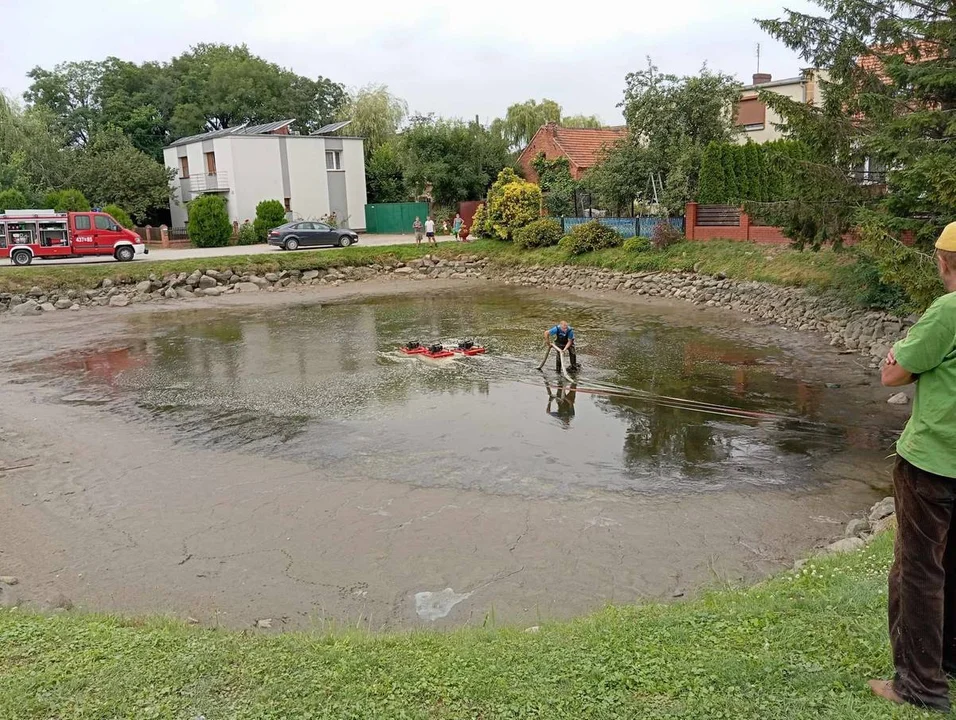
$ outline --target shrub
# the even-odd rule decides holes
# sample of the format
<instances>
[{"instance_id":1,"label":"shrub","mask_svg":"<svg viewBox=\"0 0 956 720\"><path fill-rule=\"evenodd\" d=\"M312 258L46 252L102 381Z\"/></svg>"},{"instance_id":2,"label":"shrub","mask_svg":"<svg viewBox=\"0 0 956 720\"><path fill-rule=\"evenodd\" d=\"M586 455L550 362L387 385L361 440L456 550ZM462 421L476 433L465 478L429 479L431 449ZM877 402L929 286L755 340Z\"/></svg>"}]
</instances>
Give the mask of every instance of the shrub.
<instances>
[{"instance_id":1,"label":"shrub","mask_svg":"<svg viewBox=\"0 0 956 720\"><path fill-rule=\"evenodd\" d=\"M657 250L661 250L684 240L683 234L666 219L662 219L654 227L650 241L651 245Z\"/></svg>"},{"instance_id":2,"label":"shrub","mask_svg":"<svg viewBox=\"0 0 956 720\"><path fill-rule=\"evenodd\" d=\"M12 188L0 192L0 211L23 209L27 206L27 200L24 194L16 189Z\"/></svg>"},{"instance_id":3,"label":"shrub","mask_svg":"<svg viewBox=\"0 0 956 720\"><path fill-rule=\"evenodd\" d=\"M489 198L489 212L494 236L504 240L512 240L516 231L532 222L540 217L541 197L541 190L537 185L522 180L518 180L502 187L500 193L493 198Z\"/></svg>"},{"instance_id":4,"label":"shrub","mask_svg":"<svg viewBox=\"0 0 956 720\"><path fill-rule=\"evenodd\" d=\"M115 220L123 227L130 229L134 228L135 226L131 218L122 208L114 204L109 204L102 208L103 212L110 215Z\"/></svg>"},{"instance_id":5,"label":"shrub","mask_svg":"<svg viewBox=\"0 0 956 720\"><path fill-rule=\"evenodd\" d=\"M486 238L491 237L492 233L488 221L488 217L485 203L482 203L477 206L470 229L470 234L479 238Z\"/></svg>"},{"instance_id":6,"label":"shrub","mask_svg":"<svg viewBox=\"0 0 956 720\"><path fill-rule=\"evenodd\" d=\"M619 246L623 243L623 239L617 231L597 221L593 220L573 227L570 233L563 238L559 244L561 248L570 254L577 255L597 250Z\"/></svg>"},{"instance_id":7,"label":"shrub","mask_svg":"<svg viewBox=\"0 0 956 720\"><path fill-rule=\"evenodd\" d=\"M44 207L53 209L57 212L82 212L91 210L90 204L81 191L74 189L63 189L65 190L54 191L47 194L44 199Z\"/></svg>"},{"instance_id":8,"label":"shrub","mask_svg":"<svg viewBox=\"0 0 956 720\"><path fill-rule=\"evenodd\" d=\"M563 232L561 224L556 220L549 218L541 218L517 230L514 235L514 241L517 246L525 249L554 246L558 244L561 239Z\"/></svg>"},{"instance_id":9,"label":"shrub","mask_svg":"<svg viewBox=\"0 0 956 720\"><path fill-rule=\"evenodd\" d=\"M647 252L653 248L649 239L641 236L635 236L624 241L623 248L627 253L638 253Z\"/></svg>"},{"instance_id":10,"label":"shrub","mask_svg":"<svg viewBox=\"0 0 956 720\"><path fill-rule=\"evenodd\" d=\"M227 212L225 199L214 195L205 195L197 198L188 203L188 230L190 239L195 247L222 247L227 245L232 234L233 229Z\"/></svg>"},{"instance_id":11,"label":"shrub","mask_svg":"<svg viewBox=\"0 0 956 720\"><path fill-rule=\"evenodd\" d=\"M256 210L256 217L254 223L254 227L257 235L258 241L262 243L266 242L269 231L284 224L286 221L285 209L283 203L278 200L265 200L258 203Z\"/></svg>"},{"instance_id":12,"label":"shrub","mask_svg":"<svg viewBox=\"0 0 956 720\"><path fill-rule=\"evenodd\" d=\"M240 226L238 237L238 245L254 245L260 242L259 237L253 224L253 223L247 221Z\"/></svg>"}]
</instances>

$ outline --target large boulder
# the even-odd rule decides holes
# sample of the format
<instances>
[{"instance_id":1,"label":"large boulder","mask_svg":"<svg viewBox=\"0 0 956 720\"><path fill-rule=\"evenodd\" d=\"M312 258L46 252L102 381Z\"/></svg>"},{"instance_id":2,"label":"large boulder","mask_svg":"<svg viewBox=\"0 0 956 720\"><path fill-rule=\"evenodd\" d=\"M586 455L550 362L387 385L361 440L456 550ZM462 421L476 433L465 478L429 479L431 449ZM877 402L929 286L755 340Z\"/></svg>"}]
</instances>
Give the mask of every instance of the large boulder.
<instances>
[{"instance_id":1,"label":"large boulder","mask_svg":"<svg viewBox=\"0 0 956 720\"><path fill-rule=\"evenodd\" d=\"M260 289L259 285L253 282L237 282L234 287L237 290L244 293L247 292L258 292Z\"/></svg>"},{"instance_id":2,"label":"large boulder","mask_svg":"<svg viewBox=\"0 0 956 720\"><path fill-rule=\"evenodd\" d=\"M22 303L11 307L10 310L11 314L18 316L24 316L37 315L41 313L42 309L35 299L29 299Z\"/></svg>"},{"instance_id":3,"label":"large boulder","mask_svg":"<svg viewBox=\"0 0 956 720\"><path fill-rule=\"evenodd\" d=\"M199 288L205 290L216 287L218 283L216 279L208 275L204 275L199 279L198 284Z\"/></svg>"},{"instance_id":4,"label":"large boulder","mask_svg":"<svg viewBox=\"0 0 956 720\"><path fill-rule=\"evenodd\" d=\"M128 297L121 294L112 296L109 300L109 307L126 307L130 301Z\"/></svg>"}]
</instances>

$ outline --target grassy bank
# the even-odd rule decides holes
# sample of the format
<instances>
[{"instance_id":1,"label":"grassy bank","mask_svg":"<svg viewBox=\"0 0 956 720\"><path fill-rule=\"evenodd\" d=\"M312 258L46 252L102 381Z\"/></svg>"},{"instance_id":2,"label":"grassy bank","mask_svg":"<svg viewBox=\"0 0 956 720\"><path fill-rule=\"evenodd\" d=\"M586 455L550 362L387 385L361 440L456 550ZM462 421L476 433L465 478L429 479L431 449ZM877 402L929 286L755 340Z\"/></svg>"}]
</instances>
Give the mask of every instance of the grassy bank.
<instances>
[{"instance_id":1,"label":"grassy bank","mask_svg":"<svg viewBox=\"0 0 956 720\"><path fill-rule=\"evenodd\" d=\"M104 279L139 282L153 274L160 276L172 272L230 268L238 273L317 269L337 265L363 265L392 260L408 261L428 253L442 257L451 257L463 253L480 254L503 263L553 265L566 263L637 272L660 270L692 270L696 267L702 272L713 274L721 272L732 278L760 280L779 284L827 288L839 285L841 273L852 260L848 255L826 251L815 253L794 251L788 248L763 247L733 242L683 243L659 252L629 253L620 248L569 258L556 248L523 251L506 242L481 241L467 245L445 243L435 248L401 245L378 247L355 247L342 250L312 251L195 259L160 262L145 262L72 265L36 264L26 268L0 267L0 292L22 292L36 286L46 289L81 289L94 287Z\"/></svg>"},{"instance_id":2,"label":"grassy bank","mask_svg":"<svg viewBox=\"0 0 956 720\"><path fill-rule=\"evenodd\" d=\"M885 580L893 539L886 534L861 553L812 561L800 576L785 575L750 589L719 591L685 604L611 608L581 620L543 625L537 634L505 629L473 629L444 634L423 632L372 636L356 633L263 635L198 629L163 621L132 622L81 614L47 617L0 609L0 718L265 718L500 719L697 718L842 720L927 717L914 709L894 708L868 695L864 680L891 672L885 618Z\"/></svg>"}]
</instances>

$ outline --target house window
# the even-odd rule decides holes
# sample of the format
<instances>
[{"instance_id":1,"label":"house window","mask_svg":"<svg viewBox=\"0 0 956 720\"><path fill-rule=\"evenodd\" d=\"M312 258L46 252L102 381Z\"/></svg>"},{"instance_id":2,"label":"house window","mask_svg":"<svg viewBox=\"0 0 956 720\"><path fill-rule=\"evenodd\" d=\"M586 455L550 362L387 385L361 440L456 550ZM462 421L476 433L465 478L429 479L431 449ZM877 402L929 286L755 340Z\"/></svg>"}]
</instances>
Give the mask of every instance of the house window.
<instances>
[{"instance_id":1,"label":"house window","mask_svg":"<svg viewBox=\"0 0 956 720\"><path fill-rule=\"evenodd\" d=\"M284 197L284 207L286 212L291 212L291 198L286 197L285 199Z\"/></svg>"},{"instance_id":2,"label":"house window","mask_svg":"<svg viewBox=\"0 0 956 720\"><path fill-rule=\"evenodd\" d=\"M325 154L326 156L326 160L327 170L341 170L341 151L337 150L327 150Z\"/></svg>"},{"instance_id":3,"label":"house window","mask_svg":"<svg viewBox=\"0 0 956 720\"><path fill-rule=\"evenodd\" d=\"M764 128L766 117L766 106L755 97L740 100L737 109L736 125L746 131L758 130Z\"/></svg>"},{"instance_id":4,"label":"house window","mask_svg":"<svg viewBox=\"0 0 956 720\"><path fill-rule=\"evenodd\" d=\"M189 169L188 158L184 156L179 158L180 164L180 174L181 178L189 178Z\"/></svg>"},{"instance_id":5,"label":"house window","mask_svg":"<svg viewBox=\"0 0 956 720\"><path fill-rule=\"evenodd\" d=\"M215 175L217 171L215 154L216 153L212 152L205 153L206 170L207 174L211 175Z\"/></svg>"}]
</instances>

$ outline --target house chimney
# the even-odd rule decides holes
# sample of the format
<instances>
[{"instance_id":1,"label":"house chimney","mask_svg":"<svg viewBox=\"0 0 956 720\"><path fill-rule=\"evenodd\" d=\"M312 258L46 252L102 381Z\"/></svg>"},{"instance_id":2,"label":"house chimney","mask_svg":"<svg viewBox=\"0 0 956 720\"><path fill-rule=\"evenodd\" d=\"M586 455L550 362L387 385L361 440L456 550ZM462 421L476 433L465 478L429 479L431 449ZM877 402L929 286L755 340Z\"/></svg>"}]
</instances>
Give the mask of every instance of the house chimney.
<instances>
[{"instance_id":1,"label":"house chimney","mask_svg":"<svg viewBox=\"0 0 956 720\"><path fill-rule=\"evenodd\" d=\"M768 83L772 81L772 75L768 73L753 73L753 84L756 85L764 84Z\"/></svg>"},{"instance_id":2,"label":"house chimney","mask_svg":"<svg viewBox=\"0 0 956 720\"><path fill-rule=\"evenodd\" d=\"M554 122L549 122L544 125L547 132L552 136L556 136L556 132L558 127L558 124Z\"/></svg>"}]
</instances>

